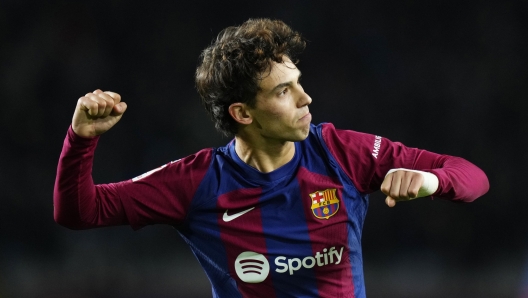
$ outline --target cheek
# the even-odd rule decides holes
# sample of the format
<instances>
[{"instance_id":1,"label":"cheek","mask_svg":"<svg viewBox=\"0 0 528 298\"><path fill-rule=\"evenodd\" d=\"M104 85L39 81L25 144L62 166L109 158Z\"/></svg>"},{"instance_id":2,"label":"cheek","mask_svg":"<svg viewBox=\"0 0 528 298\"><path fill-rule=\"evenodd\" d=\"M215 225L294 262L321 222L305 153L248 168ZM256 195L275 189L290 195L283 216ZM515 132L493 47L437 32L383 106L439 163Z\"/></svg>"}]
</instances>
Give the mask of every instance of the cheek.
<instances>
[{"instance_id":1,"label":"cheek","mask_svg":"<svg viewBox=\"0 0 528 298\"><path fill-rule=\"evenodd\" d=\"M295 109L292 105L291 99L285 98L281 99L273 99L266 103L258 107L259 112L256 119L260 126L269 127L273 127L282 126L286 124L288 125L294 117Z\"/></svg>"},{"instance_id":2,"label":"cheek","mask_svg":"<svg viewBox=\"0 0 528 298\"><path fill-rule=\"evenodd\" d=\"M277 109L275 110L269 111L268 117L268 121L267 126L273 129L283 130L287 127L291 126L291 114L284 110Z\"/></svg>"},{"instance_id":3,"label":"cheek","mask_svg":"<svg viewBox=\"0 0 528 298\"><path fill-rule=\"evenodd\" d=\"M284 113L280 110L270 110L268 114L269 118L276 120L279 120L284 117Z\"/></svg>"},{"instance_id":4,"label":"cheek","mask_svg":"<svg viewBox=\"0 0 528 298\"><path fill-rule=\"evenodd\" d=\"M260 112L257 116L257 120L260 122L269 122L268 125L273 123L276 122L282 118L284 113L282 109L280 107L276 106L267 106L262 108Z\"/></svg>"},{"instance_id":5,"label":"cheek","mask_svg":"<svg viewBox=\"0 0 528 298\"><path fill-rule=\"evenodd\" d=\"M272 105L267 108L267 113L269 117L279 121L281 119L286 120L290 117L292 109L290 105L290 101L286 100L282 100L284 101L279 101L275 103L277 104Z\"/></svg>"},{"instance_id":6,"label":"cheek","mask_svg":"<svg viewBox=\"0 0 528 298\"><path fill-rule=\"evenodd\" d=\"M282 121L282 116L280 112L278 111L273 111L269 110L261 113L255 118L257 126L262 129L266 127L269 129L273 129L273 127L280 126Z\"/></svg>"}]
</instances>

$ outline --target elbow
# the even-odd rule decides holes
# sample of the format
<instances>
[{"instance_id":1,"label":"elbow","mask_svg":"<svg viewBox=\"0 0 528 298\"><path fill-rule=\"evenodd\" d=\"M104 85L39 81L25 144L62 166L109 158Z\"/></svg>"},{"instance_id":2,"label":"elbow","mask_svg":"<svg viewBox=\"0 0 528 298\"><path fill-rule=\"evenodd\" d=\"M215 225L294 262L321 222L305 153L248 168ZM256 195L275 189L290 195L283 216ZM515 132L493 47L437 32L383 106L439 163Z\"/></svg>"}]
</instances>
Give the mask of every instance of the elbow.
<instances>
[{"instance_id":1,"label":"elbow","mask_svg":"<svg viewBox=\"0 0 528 298\"><path fill-rule=\"evenodd\" d=\"M489 179L488 178L486 174L481 169L480 173L481 172L479 176L479 186L478 188L479 192L477 196L477 198L482 196L488 192L490 187Z\"/></svg>"},{"instance_id":2,"label":"elbow","mask_svg":"<svg viewBox=\"0 0 528 298\"><path fill-rule=\"evenodd\" d=\"M76 200L66 197L56 190L55 190L53 198L53 213L54 221L58 224L66 228L73 230L79 230L86 229L87 227L86 223L83 221L79 212L79 207L76 203Z\"/></svg>"},{"instance_id":3,"label":"elbow","mask_svg":"<svg viewBox=\"0 0 528 298\"><path fill-rule=\"evenodd\" d=\"M473 174L472 184L466 187L466 192L463 197L466 198L462 201L468 202L472 202L486 194L489 190L490 186L488 178L486 174L480 169Z\"/></svg>"},{"instance_id":4,"label":"elbow","mask_svg":"<svg viewBox=\"0 0 528 298\"><path fill-rule=\"evenodd\" d=\"M56 208L54 208L54 221L58 224L66 228L73 230L79 230L86 229L80 220L67 215L67 213L61 212Z\"/></svg>"},{"instance_id":5,"label":"elbow","mask_svg":"<svg viewBox=\"0 0 528 298\"><path fill-rule=\"evenodd\" d=\"M452 173L447 179L443 180L442 186L443 192L438 196L455 202L464 203L468 203L472 202L486 194L489 190L490 186L487 175L478 167L471 165L471 171L459 172Z\"/></svg>"}]
</instances>

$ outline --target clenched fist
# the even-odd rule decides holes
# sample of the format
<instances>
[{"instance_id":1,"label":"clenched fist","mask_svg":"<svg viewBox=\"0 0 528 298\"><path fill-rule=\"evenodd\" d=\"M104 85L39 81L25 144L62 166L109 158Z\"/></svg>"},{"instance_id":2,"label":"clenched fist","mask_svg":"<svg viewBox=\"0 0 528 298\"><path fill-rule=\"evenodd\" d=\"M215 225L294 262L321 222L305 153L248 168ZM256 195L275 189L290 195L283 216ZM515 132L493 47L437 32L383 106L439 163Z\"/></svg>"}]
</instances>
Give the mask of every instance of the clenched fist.
<instances>
[{"instance_id":1,"label":"clenched fist","mask_svg":"<svg viewBox=\"0 0 528 298\"><path fill-rule=\"evenodd\" d=\"M415 170L406 169L400 168L402 169L393 169L387 174L381 186L381 191L387 196L385 202L390 207L395 207L396 202L412 200L417 198L432 195L437 190L439 182L437 177L432 173Z\"/></svg>"},{"instance_id":2,"label":"clenched fist","mask_svg":"<svg viewBox=\"0 0 528 298\"><path fill-rule=\"evenodd\" d=\"M121 96L116 93L108 91L104 92L98 89L91 93L88 93L84 96L79 98L72 120L72 128L75 133L81 137L90 138L102 134L114 126L121 118L127 107L126 103L121 101Z\"/></svg>"}]
</instances>

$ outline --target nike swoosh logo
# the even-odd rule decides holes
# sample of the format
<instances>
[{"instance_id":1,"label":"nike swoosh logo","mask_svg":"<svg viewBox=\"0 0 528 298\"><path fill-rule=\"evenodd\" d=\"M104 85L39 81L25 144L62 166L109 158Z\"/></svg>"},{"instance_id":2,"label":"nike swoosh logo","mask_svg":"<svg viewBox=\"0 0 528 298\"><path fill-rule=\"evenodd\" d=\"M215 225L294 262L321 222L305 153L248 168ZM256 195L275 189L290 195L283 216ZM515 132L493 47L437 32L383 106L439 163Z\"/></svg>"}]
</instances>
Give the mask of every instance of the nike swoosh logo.
<instances>
[{"instance_id":1,"label":"nike swoosh logo","mask_svg":"<svg viewBox=\"0 0 528 298\"><path fill-rule=\"evenodd\" d=\"M256 207L253 207L246 210L230 215L227 214L228 210L227 209L223 215L223 220L224 222L228 222L233 220L237 218L254 209Z\"/></svg>"}]
</instances>

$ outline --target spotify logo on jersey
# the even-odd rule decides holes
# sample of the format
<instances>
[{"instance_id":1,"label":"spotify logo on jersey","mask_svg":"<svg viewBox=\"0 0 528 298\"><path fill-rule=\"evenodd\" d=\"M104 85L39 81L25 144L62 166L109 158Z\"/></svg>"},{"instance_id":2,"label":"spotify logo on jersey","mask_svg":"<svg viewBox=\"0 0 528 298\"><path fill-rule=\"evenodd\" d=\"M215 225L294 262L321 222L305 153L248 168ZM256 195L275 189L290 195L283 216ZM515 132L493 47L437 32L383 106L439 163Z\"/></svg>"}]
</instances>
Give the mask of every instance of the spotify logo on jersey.
<instances>
[{"instance_id":1,"label":"spotify logo on jersey","mask_svg":"<svg viewBox=\"0 0 528 298\"><path fill-rule=\"evenodd\" d=\"M238 276L243 282L250 283L259 283L265 280L269 273L270 268L269 263L265 256L261 254L249 251L241 253L236 259L235 264L235 269Z\"/></svg>"}]
</instances>

